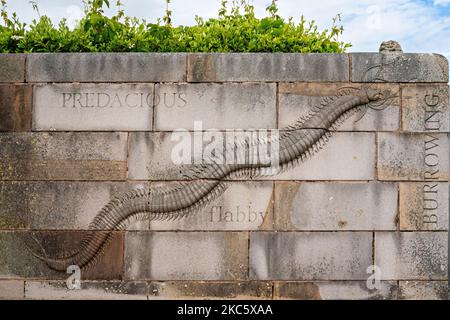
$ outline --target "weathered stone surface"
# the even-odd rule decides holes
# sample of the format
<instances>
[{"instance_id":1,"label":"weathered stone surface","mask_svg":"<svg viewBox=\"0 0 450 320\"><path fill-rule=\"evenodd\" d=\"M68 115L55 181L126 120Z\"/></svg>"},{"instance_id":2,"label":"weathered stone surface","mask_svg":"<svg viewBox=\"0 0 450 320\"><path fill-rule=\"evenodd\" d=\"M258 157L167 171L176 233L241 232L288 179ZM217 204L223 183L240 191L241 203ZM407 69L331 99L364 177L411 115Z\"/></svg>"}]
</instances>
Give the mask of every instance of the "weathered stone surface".
<instances>
[{"instance_id":1,"label":"weathered stone surface","mask_svg":"<svg viewBox=\"0 0 450 320\"><path fill-rule=\"evenodd\" d=\"M33 129L39 131L139 131L152 130L153 112L153 84L54 84L52 85L38 85L34 87Z\"/></svg>"},{"instance_id":2,"label":"weathered stone surface","mask_svg":"<svg viewBox=\"0 0 450 320\"><path fill-rule=\"evenodd\" d=\"M196 299L229 299L248 300L259 299L271 299L272 295L272 284L269 282L249 281L231 282L208 282L202 281L198 282L184 281L173 281L169 282L150 282L150 299L181 299L185 300Z\"/></svg>"},{"instance_id":3,"label":"weathered stone surface","mask_svg":"<svg viewBox=\"0 0 450 320\"><path fill-rule=\"evenodd\" d=\"M0 182L0 218L0 228L24 228L28 226L32 229L55 230L87 230L90 223L101 209L112 199L135 188L145 187L141 184L133 184L120 182L116 183L108 182ZM134 224L129 229L148 229L148 221Z\"/></svg>"},{"instance_id":4,"label":"weathered stone surface","mask_svg":"<svg viewBox=\"0 0 450 320\"><path fill-rule=\"evenodd\" d=\"M267 232L251 233L250 244L250 279L270 280L363 280L367 279L366 269L372 262L372 234L368 232L341 232L337 233L321 232L308 233L286 232L271 233Z\"/></svg>"},{"instance_id":5,"label":"weathered stone surface","mask_svg":"<svg viewBox=\"0 0 450 320\"><path fill-rule=\"evenodd\" d=\"M314 155L304 163L300 163L293 168L283 173L268 178L272 180L373 180L375 176L375 133L351 132L335 132L323 149Z\"/></svg>"},{"instance_id":6,"label":"weathered stone surface","mask_svg":"<svg viewBox=\"0 0 450 320\"><path fill-rule=\"evenodd\" d=\"M177 133L165 132L152 133L148 132L130 133L129 178L135 180L181 180L186 179L186 173L191 172L192 164L204 163L213 148L219 146L218 151L223 146L229 147L229 141L235 141L228 137L236 132L217 132L208 132L183 133L179 137ZM275 179L296 179L327 180L331 179L336 180L366 180L374 178L375 146L374 135L370 133L336 133L329 143L325 145L324 150L315 155L305 163L301 163L291 170L283 174L278 175ZM180 163L180 150L187 154L188 164ZM237 141L243 141L245 133L237 133ZM348 170L348 163L353 164L353 170ZM196 141L204 148L199 148ZM203 150L203 161L200 156ZM276 176L267 178L273 180ZM259 132L260 137L264 132ZM336 153L341 156L336 158ZM342 154L342 150L347 151Z\"/></svg>"},{"instance_id":7,"label":"weathered stone surface","mask_svg":"<svg viewBox=\"0 0 450 320\"><path fill-rule=\"evenodd\" d=\"M193 232L128 232L126 236L125 263L125 278L135 280L141 279L164 280L237 280L247 278L248 262L248 235L245 231L240 233L230 232L217 232L213 233Z\"/></svg>"},{"instance_id":8,"label":"weathered stone surface","mask_svg":"<svg viewBox=\"0 0 450 320\"><path fill-rule=\"evenodd\" d=\"M10 279L15 278L60 279L65 279L69 276L65 273L57 272L51 269L43 262L32 255L31 251L42 254L40 244L45 248L49 257L57 257L74 251L79 246L81 241L89 232L67 231L60 231L16 232L0 232L0 255L2 258L0 261L0 278ZM81 279L110 280L121 279L123 270L123 258L124 236L122 232L115 232L112 237L111 244L106 247L103 255L99 258L98 262L89 269L81 269Z\"/></svg>"},{"instance_id":9,"label":"weathered stone surface","mask_svg":"<svg viewBox=\"0 0 450 320\"><path fill-rule=\"evenodd\" d=\"M233 81L239 82L250 81L297 81L326 82L339 81L341 82L349 80L349 60L347 54L309 54L287 53L280 54L264 53L211 53L207 54L190 54L188 57L188 82L210 82Z\"/></svg>"},{"instance_id":10,"label":"weathered stone surface","mask_svg":"<svg viewBox=\"0 0 450 320\"><path fill-rule=\"evenodd\" d=\"M449 180L449 137L445 134L434 133L420 134L384 133L379 132L378 135L378 179L383 180L434 181L445 181Z\"/></svg>"},{"instance_id":11,"label":"weathered stone surface","mask_svg":"<svg viewBox=\"0 0 450 320\"><path fill-rule=\"evenodd\" d=\"M202 129L247 129L254 128L258 129L271 128L276 128L276 85L259 83L230 84L157 84L155 88L155 130L166 130L183 129L200 131L193 126L195 121L201 122Z\"/></svg>"},{"instance_id":12,"label":"weathered stone surface","mask_svg":"<svg viewBox=\"0 0 450 320\"><path fill-rule=\"evenodd\" d=\"M400 44L396 41L392 40L387 40L389 41L383 41L380 46L379 51L380 52L385 52L383 53L391 52L395 52L402 53L403 51L403 50Z\"/></svg>"},{"instance_id":13,"label":"weathered stone surface","mask_svg":"<svg viewBox=\"0 0 450 320\"><path fill-rule=\"evenodd\" d=\"M266 179L289 180L293 179L310 180L372 180L375 175L375 135L371 133L359 133L337 132L320 152L304 163L300 163L294 168L283 173ZM195 132L187 135L191 138L178 137L169 132L147 133L136 132L130 134L129 178L135 180L181 180L186 179L185 174L192 168L192 164L179 164L175 161L178 157L179 150L191 150L189 163L193 163L196 159L200 159L199 152L203 150L203 155L208 154L206 148L211 147L216 144L211 143L211 137L203 135L203 149L197 148L193 151L194 140L202 141L201 133L198 139ZM217 132L219 134L214 137L219 143L229 141L228 135Z\"/></svg>"},{"instance_id":14,"label":"weathered stone surface","mask_svg":"<svg viewBox=\"0 0 450 320\"><path fill-rule=\"evenodd\" d=\"M28 85L18 85L5 85L0 85L0 131L31 131L31 120L32 98L32 87Z\"/></svg>"},{"instance_id":15,"label":"weathered stone surface","mask_svg":"<svg viewBox=\"0 0 450 320\"><path fill-rule=\"evenodd\" d=\"M9 300L13 299L14 300L23 299L24 297L24 281L16 280L0 280L0 300Z\"/></svg>"},{"instance_id":16,"label":"weathered stone surface","mask_svg":"<svg viewBox=\"0 0 450 320\"><path fill-rule=\"evenodd\" d=\"M0 176L0 180L126 180L127 168L126 162L127 156L127 133L18 133L14 134L8 133L0 133Z\"/></svg>"},{"instance_id":17,"label":"weathered stone surface","mask_svg":"<svg viewBox=\"0 0 450 320\"><path fill-rule=\"evenodd\" d=\"M8 82L12 83L17 82L25 82L25 66L26 54L0 54L0 82Z\"/></svg>"},{"instance_id":18,"label":"weathered stone surface","mask_svg":"<svg viewBox=\"0 0 450 320\"><path fill-rule=\"evenodd\" d=\"M307 115L315 106L319 106L328 99L338 95L342 91L348 91L350 95L353 89L362 90L369 86L360 84L318 83L281 83L279 86L279 115L278 120L279 128L283 128L292 124L301 117ZM361 119L361 113L358 113L346 120L337 130L340 131L395 131L399 129L400 121L400 101L399 96L400 86L395 84L374 84L369 88L378 90L386 96L395 96L383 105L384 110L375 110L368 108L366 113ZM322 129L330 129L324 127Z\"/></svg>"},{"instance_id":19,"label":"weathered stone surface","mask_svg":"<svg viewBox=\"0 0 450 320\"><path fill-rule=\"evenodd\" d=\"M2 158L11 158L15 157L20 158L53 159L65 159L69 158L75 160L115 160L122 161L126 160L126 149L127 133L92 133L84 132L82 133L5 133L0 134L2 146Z\"/></svg>"},{"instance_id":20,"label":"weathered stone surface","mask_svg":"<svg viewBox=\"0 0 450 320\"><path fill-rule=\"evenodd\" d=\"M402 87L402 130L412 132L450 132L449 86L445 84L441 85L407 85Z\"/></svg>"},{"instance_id":21,"label":"weathered stone surface","mask_svg":"<svg viewBox=\"0 0 450 320\"><path fill-rule=\"evenodd\" d=\"M103 207L113 198L133 189L146 187L141 183L83 182L1 182L0 187L0 229L10 229L27 228L49 230L88 230L89 224ZM272 218L272 182L228 182L229 188L220 196L198 212L188 217L175 221L155 221L151 223L151 229L159 230L254 230L271 228ZM149 230L149 221L142 221L130 225L128 229L135 230ZM151 186L156 189L163 183Z\"/></svg>"},{"instance_id":22,"label":"weathered stone surface","mask_svg":"<svg viewBox=\"0 0 450 320\"><path fill-rule=\"evenodd\" d=\"M352 67L352 82L374 82L378 81L391 82L439 82L448 83L448 61L444 56L436 54L426 54L408 53L404 54L394 53L355 53L351 55Z\"/></svg>"},{"instance_id":23,"label":"weathered stone surface","mask_svg":"<svg viewBox=\"0 0 450 320\"><path fill-rule=\"evenodd\" d=\"M276 230L396 230L397 206L397 185L388 183L366 182L357 183L303 182L277 182L275 186L275 204L274 217Z\"/></svg>"},{"instance_id":24,"label":"weathered stone surface","mask_svg":"<svg viewBox=\"0 0 450 320\"><path fill-rule=\"evenodd\" d=\"M213 144L206 132L184 133L178 136L176 132L132 132L130 135L128 168L129 172L128 175L131 180L182 180L186 179L186 173L198 162L203 163L203 159L207 159L205 150L211 142L212 146L219 140L222 146L225 140L222 133L217 132L217 139ZM179 151L186 151L186 161L182 163L178 162L181 159ZM202 148L198 148L194 139L198 139Z\"/></svg>"},{"instance_id":25,"label":"weathered stone surface","mask_svg":"<svg viewBox=\"0 0 450 320\"><path fill-rule=\"evenodd\" d=\"M35 300L146 300L148 292L148 284L145 282L114 282L110 281L104 282L99 282L81 281L81 290L68 289L66 282L58 281L27 281L25 288L25 298Z\"/></svg>"},{"instance_id":26,"label":"weathered stone surface","mask_svg":"<svg viewBox=\"0 0 450 320\"><path fill-rule=\"evenodd\" d=\"M440 183L431 181L430 182L406 183L400 183L399 187L400 199L399 205L400 211L400 230L448 230L449 202L449 193L448 184L444 182Z\"/></svg>"},{"instance_id":27,"label":"weathered stone surface","mask_svg":"<svg viewBox=\"0 0 450 320\"><path fill-rule=\"evenodd\" d=\"M447 300L448 288L448 281L399 281L399 299L406 300Z\"/></svg>"},{"instance_id":28,"label":"weathered stone surface","mask_svg":"<svg viewBox=\"0 0 450 320\"><path fill-rule=\"evenodd\" d=\"M225 182L229 186L224 193L212 201L199 211L183 219L172 221L154 221L150 222L150 230L193 230L197 231L216 230L248 230L271 229L273 210L272 191L273 193L273 182ZM157 189L163 183L152 184L152 187Z\"/></svg>"},{"instance_id":29,"label":"weathered stone surface","mask_svg":"<svg viewBox=\"0 0 450 320\"><path fill-rule=\"evenodd\" d=\"M46 54L39 53L27 55L27 81L30 82L173 82L186 80L186 54L179 53L78 53Z\"/></svg>"},{"instance_id":30,"label":"weathered stone surface","mask_svg":"<svg viewBox=\"0 0 450 320\"><path fill-rule=\"evenodd\" d=\"M397 286L395 282L383 281L380 283L382 287L378 290L368 290L366 281L333 281L331 282L274 282L274 299L280 299L285 300L289 299L302 300L381 300L388 299L392 300L397 298Z\"/></svg>"},{"instance_id":31,"label":"weathered stone surface","mask_svg":"<svg viewBox=\"0 0 450 320\"><path fill-rule=\"evenodd\" d=\"M126 163L115 161L89 161L84 162L80 161L60 160L50 161L52 160L40 161L27 160L25 161L16 161L14 165L2 163L0 165L1 180L111 180L115 181L126 179Z\"/></svg>"},{"instance_id":32,"label":"weathered stone surface","mask_svg":"<svg viewBox=\"0 0 450 320\"><path fill-rule=\"evenodd\" d=\"M20 185L13 183L0 182L0 229L24 229L29 227L29 216L28 212L29 202L29 196L33 188L25 184Z\"/></svg>"},{"instance_id":33,"label":"weathered stone surface","mask_svg":"<svg viewBox=\"0 0 450 320\"><path fill-rule=\"evenodd\" d=\"M447 280L448 261L447 258L447 232L377 232L375 235L375 263L381 270L381 278L384 280L401 279L410 280Z\"/></svg>"}]
</instances>

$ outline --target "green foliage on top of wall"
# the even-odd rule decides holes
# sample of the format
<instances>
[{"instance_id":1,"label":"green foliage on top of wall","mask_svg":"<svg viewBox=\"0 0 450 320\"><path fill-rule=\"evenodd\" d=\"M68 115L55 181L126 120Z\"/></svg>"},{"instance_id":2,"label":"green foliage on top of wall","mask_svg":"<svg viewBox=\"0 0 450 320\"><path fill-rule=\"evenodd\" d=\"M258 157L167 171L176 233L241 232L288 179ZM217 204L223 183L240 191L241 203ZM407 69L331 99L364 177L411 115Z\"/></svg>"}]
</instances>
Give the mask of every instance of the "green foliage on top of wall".
<instances>
[{"instance_id":1,"label":"green foliage on top of wall","mask_svg":"<svg viewBox=\"0 0 450 320\"><path fill-rule=\"evenodd\" d=\"M308 22L303 18L296 24L291 17L287 20L279 16L277 4L275 0L266 8L267 16L261 19L255 17L254 8L247 0L233 1L233 5L229 7L226 0L223 0L218 13L218 18L204 19L196 17L197 24L192 26L173 26L171 22L170 0L166 0L167 6L165 16L154 24L125 15L120 0L117 1L117 13L111 17L104 15L104 7L110 7L110 0L83 0L85 7L85 15L73 29L69 28L64 18L56 27L48 17L40 14L36 1L30 1L39 18L34 20L29 26L21 22L16 13L8 15L6 0L1 0L2 5L0 31L0 52L7 53L52 52L300 52L304 53L313 52L324 53L343 52L351 45L338 40L344 29L336 24L341 20L337 15L330 30L319 31L314 21Z\"/></svg>"}]
</instances>

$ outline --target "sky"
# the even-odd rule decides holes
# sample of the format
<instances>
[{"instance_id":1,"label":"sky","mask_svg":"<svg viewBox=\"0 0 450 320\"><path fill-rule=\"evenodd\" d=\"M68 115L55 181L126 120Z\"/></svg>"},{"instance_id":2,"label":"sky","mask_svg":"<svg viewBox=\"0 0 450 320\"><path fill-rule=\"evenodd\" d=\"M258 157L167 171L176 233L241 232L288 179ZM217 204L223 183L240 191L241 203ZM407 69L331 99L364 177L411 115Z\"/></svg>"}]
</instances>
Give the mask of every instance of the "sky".
<instances>
[{"instance_id":1,"label":"sky","mask_svg":"<svg viewBox=\"0 0 450 320\"><path fill-rule=\"evenodd\" d=\"M278 5L282 16L286 18L292 16L297 22L302 14L308 20L315 20L320 29L330 28L333 17L340 12L342 16L342 24L344 28L344 33L341 40L352 43L353 47L347 51L352 52L377 52L381 42L385 40L395 40L399 42L405 52L430 52L443 54L450 58L450 0L313 0L279 0ZM220 4L220 0L171 0L171 9L173 13L173 25L187 25L195 23L195 14L205 18L216 17ZM82 0L36 0L39 6L40 13L50 16L54 22L58 21L65 16L71 26L81 17L83 10ZM165 5L165 0L121 0L124 5L126 14L153 21L164 15ZM10 12L17 12L22 21L29 22L37 16L28 0L7 0ZM252 0L257 16L262 17L270 0ZM114 5L110 11L115 10ZM112 4L116 1L110 0Z\"/></svg>"}]
</instances>

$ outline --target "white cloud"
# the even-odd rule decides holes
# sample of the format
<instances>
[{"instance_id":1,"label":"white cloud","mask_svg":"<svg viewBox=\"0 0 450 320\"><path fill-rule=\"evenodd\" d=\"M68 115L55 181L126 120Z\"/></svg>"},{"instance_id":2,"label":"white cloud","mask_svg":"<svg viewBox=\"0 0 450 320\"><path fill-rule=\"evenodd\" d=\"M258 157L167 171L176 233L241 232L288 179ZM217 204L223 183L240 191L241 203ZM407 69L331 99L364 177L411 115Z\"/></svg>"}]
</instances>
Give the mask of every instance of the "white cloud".
<instances>
[{"instance_id":1,"label":"white cloud","mask_svg":"<svg viewBox=\"0 0 450 320\"><path fill-rule=\"evenodd\" d=\"M371 30L365 26L365 21L371 18L366 14L361 14L344 20L344 24L345 30L344 39L351 41L354 45L353 51L364 50L374 51L383 40L396 40L400 42L406 52L440 52L444 53L449 51L450 35L450 16L445 16L438 10L419 1L396 1L395 3L391 3L380 6L381 28L378 30Z\"/></svg>"},{"instance_id":2,"label":"white cloud","mask_svg":"<svg viewBox=\"0 0 450 320\"><path fill-rule=\"evenodd\" d=\"M450 0L434 0L434 5L439 6L445 6L450 4Z\"/></svg>"},{"instance_id":3,"label":"white cloud","mask_svg":"<svg viewBox=\"0 0 450 320\"><path fill-rule=\"evenodd\" d=\"M83 11L79 6L75 5L71 5L67 7L65 17L67 19L67 23L69 27L73 28L81 19L83 16Z\"/></svg>"}]
</instances>

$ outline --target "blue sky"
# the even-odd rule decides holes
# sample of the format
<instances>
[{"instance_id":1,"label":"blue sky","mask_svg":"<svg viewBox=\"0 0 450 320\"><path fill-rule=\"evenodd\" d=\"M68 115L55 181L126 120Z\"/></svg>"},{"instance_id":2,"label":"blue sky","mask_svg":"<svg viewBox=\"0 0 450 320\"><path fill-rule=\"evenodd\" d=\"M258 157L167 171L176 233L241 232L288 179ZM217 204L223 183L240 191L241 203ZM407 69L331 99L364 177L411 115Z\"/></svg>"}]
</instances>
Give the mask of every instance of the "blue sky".
<instances>
[{"instance_id":1,"label":"blue sky","mask_svg":"<svg viewBox=\"0 0 450 320\"><path fill-rule=\"evenodd\" d=\"M349 51L353 52L366 51L377 51L380 43L384 40L396 40L400 42L405 52L436 52L450 57L450 0L364 0L360 1L350 0L279 0L280 13L285 17L291 16L298 20L302 14L309 20L314 19L321 28L326 28L330 26L332 18L338 13L342 14L342 23L345 29L342 39L350 42L354 45ZM203 17L215 17L220 4L220 0L172 0L171 8L173 12L173 24L192 24L196 14ZM83 8L81 0L37 0L41 13L49 16L55 21L59 21L63 17L67 17L72 25L81 15ZM164 16L165 0L122 0L127 14L151 20ZM10 11L16 11L23 21L31 21L35 14L28 0L7 0ZM265 8L271 0L253 0L258 17L263 16Z\"/></svg>"}]
</instances>

